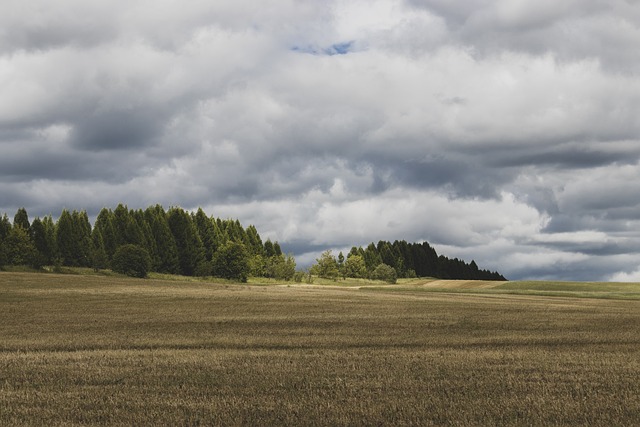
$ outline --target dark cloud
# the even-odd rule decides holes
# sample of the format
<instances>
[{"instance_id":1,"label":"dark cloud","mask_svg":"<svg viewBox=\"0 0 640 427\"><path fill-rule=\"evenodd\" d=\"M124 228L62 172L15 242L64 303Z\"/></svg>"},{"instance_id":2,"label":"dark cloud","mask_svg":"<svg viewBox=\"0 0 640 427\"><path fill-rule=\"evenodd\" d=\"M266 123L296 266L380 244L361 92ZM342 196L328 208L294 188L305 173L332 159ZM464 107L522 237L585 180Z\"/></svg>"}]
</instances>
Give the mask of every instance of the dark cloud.
<instances>
[{"instance_id":1,"label":"dark cloud","mask_svg":"<svg viewBox=\"0 0 640 427\"><path fill-rule=\"evenodd\" d=\"M76 123L71 136L72 145L83 150L94 151L127 150L139 151L145 149L152 145L156 144L163 133L166 119L161 112L140 108L129 110L96 112L90 116L82 119Z\"/></svg>"}]
</instances>

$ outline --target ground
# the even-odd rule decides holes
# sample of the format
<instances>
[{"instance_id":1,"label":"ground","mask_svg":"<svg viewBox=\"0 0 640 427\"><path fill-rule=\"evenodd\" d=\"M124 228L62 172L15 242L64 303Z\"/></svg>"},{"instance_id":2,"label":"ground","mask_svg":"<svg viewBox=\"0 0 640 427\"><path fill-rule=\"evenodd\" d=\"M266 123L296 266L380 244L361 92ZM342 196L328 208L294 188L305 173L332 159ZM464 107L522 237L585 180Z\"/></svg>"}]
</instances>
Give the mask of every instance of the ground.
<instances>
[{"instance_id":1,"label":"ground","mask_svg":"<svg viewBox=\"0 0 640 427\"><path fill-rule=\"evenodd\" d=\"M637 285L613 284L513 283L406 281L396 285L336 282L299 285L252 283L248 285L160 278L142 280L107 276L36 274L0 272L0 425L554 425L637 425L640 421L640 309Z\"/></svg>"}]
</instances>

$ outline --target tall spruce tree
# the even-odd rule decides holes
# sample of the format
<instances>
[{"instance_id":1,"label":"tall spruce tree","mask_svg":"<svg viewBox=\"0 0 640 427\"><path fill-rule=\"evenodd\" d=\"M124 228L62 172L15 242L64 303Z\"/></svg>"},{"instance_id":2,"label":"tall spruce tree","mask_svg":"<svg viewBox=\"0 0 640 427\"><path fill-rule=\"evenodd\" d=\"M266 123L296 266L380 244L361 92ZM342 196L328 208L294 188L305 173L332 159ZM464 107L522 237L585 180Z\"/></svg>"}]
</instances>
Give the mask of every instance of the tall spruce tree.
<instances>
[{"instance_id":1,"label":"tall spruce tree","mask_svg":"<svg viewBox=\"0 0 640 427\"><path fill-rule=\"evenodd\" d=\"M51 264L52 258L52 251L49 246L49 242L47 238L46 229L44 223L37 216L31 224L30 231L31 238L36 250L37 263L40 265L44 265Z\"/></svg>"},{"instance_id":2,"label":"tall spruce tree","mask_svg":"<svg viewBox=\"0 0 640 427\"><path fill-rule=\"evenodd\" d=\"M77 266L75 258L75 245L73 227L74 229L74 222L72 216L67 209L63 209L59 218L58 219L56 227L56 240L59 256L63 265L70 266Z\"/></svg>"},{"instance_id":3,"label":"tall spruce tree","mask_svg":"<svg viewBox=\"0 0 640 427\"><path fill-rule=\"evenodd\" d=\"M181 273L188 276L194 275L198 266L205 261L205 253L203 245L191 216L181 208L174 207L168 210L168 224L176 243L180 268Z\"/></svg>"},{"instance_id":4,"label":"tall spruce tree","mask_svg":"<svg viewBox=\"0 0 640 427\"><path fill-rule=\"evenodd\" d=\"M30 223L29 221L27 212L25 208L19 208L16 213L14 217L14 224L13 222L14 227L18 226L23 228L23 230L28 231L30 228Z\"/></svg>"},{"instance_id":5,"label":"tall spruce tree","mask_svg":"<svg viewBox=\"0 0 640 427\"><path fill-rule=\"evenodd\" d=\"M152 268L157 272L176 274L180 274L180 265L177 246L175 239L172 233L167 220L167 214L162 206L158 205L146 209L145 213L145 217L151 229L158 253L157 260L158 264Z\"/></svg>"},{"instance_id":6,"label":"tall spruce tree","mask_svg":"<svg viewBox=\"0 0 640 427\"><path fill-rule=\"evenodd\" d=\"M105 251L109 260L111 260L117 247L116 235L113 222L114 220L114 213L110 209L102 208L97 217L93 228L99 230L101 236L103 241Z\"/></svg>"},{"instance_id":7,"label":"tall spruce tree","mask_svg":"<svg viewBox=\"0 0 640 427\"><path fill-rule=\"evenodd\" d=\"M195 224L204 248L206 260L211 260L213 255L217 248L216 239L213 222L200 207L193 216L193 220Z\"/></svg>"}]
</instances>

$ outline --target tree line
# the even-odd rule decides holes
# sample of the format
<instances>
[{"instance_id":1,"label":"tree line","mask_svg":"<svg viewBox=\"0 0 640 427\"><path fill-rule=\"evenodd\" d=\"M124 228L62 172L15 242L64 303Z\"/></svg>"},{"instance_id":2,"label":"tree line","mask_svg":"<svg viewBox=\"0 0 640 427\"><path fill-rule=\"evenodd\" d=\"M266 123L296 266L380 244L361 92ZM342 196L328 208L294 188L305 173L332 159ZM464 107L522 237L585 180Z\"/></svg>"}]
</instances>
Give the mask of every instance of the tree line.
<instances>
[{"instance_id":1,"label":"tree line","mask_svg":"<svg viewBox=\"0 0 640 427\"><path fill-rule=\"evenodd\" d=\"M244 228L238 220L216 218L207 216L201 208L192 213L178 207L172 207L166 210L160 205L134 210L120 203L115 209L103 208L99 213L92 227L86 211L70 211L64 208L56 222L50 215L30 221L27 211L23 208L17 210L12 224L6 213L0 219L0 265L28 265L38 269L44 266L92 267L97 270L110 268L131 275L144 277L147 271L192 276L212 276L245 281L249 275L287 280L292 280L296 267L293 256L283 254L279 244L268 239L264 243L254 225Z\"/></svg>"},{"instance_id":2,"label":"tree line","mask_svg":"<svg viewBox=\"0 0 640 427\"><path fill-rule=\"evenodd\" d=\"M457 258L451 259L442 255L438 255L434 248L430 246L428 242L416 243L409 243L397 240L392 243L380 240L377 245L371 242L366 248L353 246L345 258L341 251L336 258L331 251L325 251L317 261L312 268L312 273L327 278L349 277L354 278L370 278L395 283L397 278L432 277L444 279L483 280L494 280L503 281L507 279L497 272L480 269L473 259L469 264Z\"/></svg>"},{"instance_id":3,"label":"tree line","mask_svg":"<svg viewBox=\"0 0 640 427\"><path fill-rule=\"evenodd\" d=\"M37 268L48 266L91 267L96 270L109 269L133 276L144 277L149 271L190 276L213 276L246 282L248 276L273 278L280 280L302 280L304 273L296 271L296 264L292 255L284 255L279 244L268 239L264 243L254 225L244 228L238 220L209 217L201 208L192 213L176 206L166 210L160 205L134 210L120 203L115 209L102 208L92 226L86 212L63 209L56 222L50 215L30 221L27 211L23 208L18 209L12 223L6 213L0 219L0 268L5 265L27 265ZM479 269L474 260L468 263L457 258L452 259L438 254L427 242L411 243L396 240L392 243L383 241L363 247L352 247L346 258L341 251L337 257L327 250L310 269L309 274L330 278L367 278L395 282L397 278L430 277L453 279L507 280L499 273Z\"/></svg>"}]
</instances>

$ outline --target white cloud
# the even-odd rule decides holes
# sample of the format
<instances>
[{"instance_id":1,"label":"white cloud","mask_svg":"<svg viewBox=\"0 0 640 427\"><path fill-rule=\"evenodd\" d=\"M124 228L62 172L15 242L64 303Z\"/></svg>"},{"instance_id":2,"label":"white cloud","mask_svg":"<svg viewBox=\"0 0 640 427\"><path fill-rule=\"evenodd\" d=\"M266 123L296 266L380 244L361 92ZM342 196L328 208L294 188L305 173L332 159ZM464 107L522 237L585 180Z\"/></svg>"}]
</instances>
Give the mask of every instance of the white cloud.
<instances>
[{"instance_id":1,"label":"white cloud","mask_svg":"<svg viewBox=\"0 0 640 427\"><path fill-rule=\"evenodd\" d=\"M214 215L237 217L257 225L263 235L291 243L310 258L319 247L343 248L380 239L428 240L448 255L465 257L517 277L605 276L636 269L631 260L640 250L638 239L640 194L633 184L638 181L640 96L637 4L623 1L543 2L534 7L523 1L482 0L460 3L438 0L297 2L290 0L249 1L183 2L172 1L72 2L7 2L0 17L0 178L0 211L10 212L24 205L33 215L60 211L61 207L97 209L123 202L138 207L159 203L190 208L201 205Z\"/></svg>"}]
</instances>

